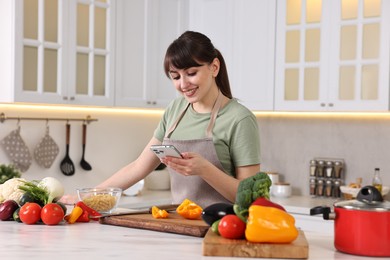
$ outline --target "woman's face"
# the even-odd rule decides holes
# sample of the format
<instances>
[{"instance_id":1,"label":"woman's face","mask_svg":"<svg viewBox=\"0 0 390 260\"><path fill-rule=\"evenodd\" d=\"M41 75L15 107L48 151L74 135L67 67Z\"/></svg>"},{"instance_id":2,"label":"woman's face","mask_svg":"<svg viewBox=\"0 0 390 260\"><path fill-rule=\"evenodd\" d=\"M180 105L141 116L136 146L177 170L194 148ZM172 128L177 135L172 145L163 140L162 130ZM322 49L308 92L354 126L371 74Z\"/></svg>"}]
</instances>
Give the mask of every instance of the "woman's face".
<instances>
[{"instance_id":1,"label":"woman's face","mask_svg":"<svg viewBox=\"0 0 390 260\"><path fill-rule=\"evenodd\" d=\"M169 73L176 89L187 99L189 103L206 102L208 95L213 88L217 89L217 86L215 82L215 78L218 74L219 68L219 59L215 59L211 64L204 64L198 67L193 67L186 69L180 69L172 68Z\"/></svg>"}]
</instances>

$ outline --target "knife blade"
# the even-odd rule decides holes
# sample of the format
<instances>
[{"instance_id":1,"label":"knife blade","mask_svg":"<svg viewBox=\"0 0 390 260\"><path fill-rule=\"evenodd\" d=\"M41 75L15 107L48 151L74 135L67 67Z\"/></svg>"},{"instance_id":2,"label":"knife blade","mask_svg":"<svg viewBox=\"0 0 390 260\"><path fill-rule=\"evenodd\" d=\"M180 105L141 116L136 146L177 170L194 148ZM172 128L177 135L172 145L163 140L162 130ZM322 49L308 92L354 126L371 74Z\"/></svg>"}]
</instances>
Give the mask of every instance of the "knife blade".
<instances>
[{"instance_id":1,"label":"knife blade","mask_svg":"<svg viewBox=\"0 0 390 260\"><path fill-rule=\"evenodd\" d=\"M128 209L126 211L113 213L103 214L100 216L90 216L91 219L97 219L114 216L130 215L139 214L151 214L152 212L152 207L145 207L147 208ZM168 211L175 211L179 204L166 204L162 205L156 205L159 209Z\"/></svg>"}]
</instances>

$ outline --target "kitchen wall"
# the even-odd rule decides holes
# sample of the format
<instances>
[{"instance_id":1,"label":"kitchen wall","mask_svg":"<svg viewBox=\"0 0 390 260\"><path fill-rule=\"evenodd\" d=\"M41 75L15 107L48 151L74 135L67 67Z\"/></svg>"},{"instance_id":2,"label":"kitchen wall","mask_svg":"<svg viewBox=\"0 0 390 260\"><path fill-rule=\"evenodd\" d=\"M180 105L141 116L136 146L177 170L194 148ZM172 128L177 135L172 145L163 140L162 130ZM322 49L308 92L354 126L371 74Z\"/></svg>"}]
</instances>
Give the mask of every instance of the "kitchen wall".
<instances>
[{"instance_id":1,"label":"kitchen wall","mask_svg":"<svg viewBox=\"0 0 390 260\"><path fill-rule=\"evenodd\" d=\"M294 194L308 195L309 167L309 161L315 157L338 158L344 159L346 164L346 174L345 178L347 183L354 181L358 177L363 177L363 184L369 184L375 167L380 167L385 185L390 185L390 154L387 150L390 146L390 114L308 114L259 113L257 114L261 139L262 161L262 170L279 172L282 180L292 183ZM0 104L0 111L7 116L84 118L87 114L99 120L89 124L87 130L86 160L92 165L92 171L85 171L80 168L79 164L81 157L81 122L71 122L71 133L70 156L76 166L76 173L72 176L64 176L58 167L65 154L65 122L59 121L49 121L50 133L60 148L60 152L50 169L41 168L34 160L28 171L23 173L23 177L31 180L51 176L58 178L64 185L67 193L75 193L76 188L96 185L126 164L136 158L150 138L162 114L161 111L153 112L146 110L94 109L66 108L53 106L43 107L17 106ZM45 133L46 121L22 121L20 122L21 130L21 135L32 152ZM7 120L0 124L0 140L17 127L17 120ZM9 160L1 147L0 152L0 163L8 164Z\"/></svg>"}]
</instances>

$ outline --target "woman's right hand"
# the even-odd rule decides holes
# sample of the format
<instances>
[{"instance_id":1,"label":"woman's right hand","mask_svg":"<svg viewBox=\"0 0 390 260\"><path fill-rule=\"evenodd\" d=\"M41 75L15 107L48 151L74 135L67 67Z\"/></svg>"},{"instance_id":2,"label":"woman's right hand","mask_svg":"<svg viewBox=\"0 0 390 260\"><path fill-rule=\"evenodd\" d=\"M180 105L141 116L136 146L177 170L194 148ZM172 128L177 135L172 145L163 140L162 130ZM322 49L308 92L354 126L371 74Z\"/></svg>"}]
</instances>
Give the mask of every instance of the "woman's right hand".
<instances>
[{"instance_id":1,"label":"woman's right hand","mask_svg":"<svg viewBox=\"0 0 390 260\"><path fill-rule=\"evenodd\" d=\"M74 194L66 194L64 195L63 195L59 201L60 202L66 205L73 205L79 201L78 196Z\"/></svg>"}]
</instances>

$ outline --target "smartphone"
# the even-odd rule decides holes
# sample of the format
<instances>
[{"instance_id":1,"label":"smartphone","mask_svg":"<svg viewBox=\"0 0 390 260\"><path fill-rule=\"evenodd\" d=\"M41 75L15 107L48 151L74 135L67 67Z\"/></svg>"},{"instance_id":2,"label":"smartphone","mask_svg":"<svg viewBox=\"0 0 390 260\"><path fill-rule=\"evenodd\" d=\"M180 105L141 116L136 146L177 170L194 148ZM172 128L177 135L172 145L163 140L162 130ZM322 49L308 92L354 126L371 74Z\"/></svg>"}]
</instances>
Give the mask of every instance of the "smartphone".
<instances>
[{"instance_id":1,"label":"smartphone","mask_svg":"<svg viewBox=\"0 0 390 260\"><path fill-rule=\"evenodd\" d=\"M183 158L179 151L177 150L175 146L171 145L152 145L150 148L160 159L166 157L166 156L170 156L174 157Z\"/></svg>"}]
</instances>

